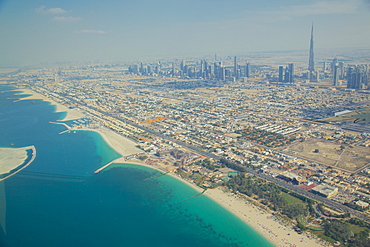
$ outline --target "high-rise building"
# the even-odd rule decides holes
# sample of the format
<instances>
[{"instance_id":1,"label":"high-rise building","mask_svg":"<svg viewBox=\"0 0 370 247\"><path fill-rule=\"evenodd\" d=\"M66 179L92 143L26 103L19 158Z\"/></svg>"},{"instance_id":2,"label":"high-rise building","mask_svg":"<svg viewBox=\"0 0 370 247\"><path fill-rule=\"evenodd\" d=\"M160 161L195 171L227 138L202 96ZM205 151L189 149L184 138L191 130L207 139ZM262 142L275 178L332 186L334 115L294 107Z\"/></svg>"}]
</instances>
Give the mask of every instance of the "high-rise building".
<instances>
[{"instance_id":1,"label":"high-rise building","mask_svg":"<svg viewBox=\"0 0 370 247\"><path fill-rule=\"evenodd\" d=\"M287 65L285 69L284 80L282 81L292 83L294 82L294 65L293 63L289 63L288 66ZM279 71L281 66L280 65L279 69ZM280 73L280 71L278 72Z\"/></svg>"},{"instance_id":2,"label":"high-rise building","mask_svg":"<svg viewBox=\"0 0 370 247\"><path fill-rule=\"evenodd\" d=\"M161 72L161 65L160 61L158 61L157 66L155 68L155 73L159 75Z\"/></svg>"},{"instance_id":3,"label":"high-rise building","mask_svg":"<svg viewBox=\"0 0 370 247\"><path fill-rule=\"evenodd\" d=\"M247 62L245 68L245 77L250 78L250 64L251 63Z\"/></svg>"},{"instance_id":4,"label":"high-rise building","mask_svg":"<svg viewBox=\"0 0 370 247\"><path fill-rule=\"evenodd\" d=\"M343 80L344 78L344 62L340 62L338 63L339 71L339 79Z\"/></svg>"},{"instance_id":5,"label":"high-rise building","mask_svg":"<svg viewBox=\"0 0 370 247\"><path fill-rule=\"evenodd\" d=\"M335 57L332 62L331 67L331 71L334 75L335 69L335 65L336 67L338 63L338 59Z\"/></svg>"},{"instance_id":6,"label":"high-rise building","mask_svg":"<svg viewBox=\"0 0 370 247\"><path fill-rule=\"evenodd\" d=\"M142 62L141 61L140 66L139 72L143 74L144 72L144 66Z\"/></svg>"},{"instance_id":7,"label":"high-rise building","mask_svg":"<svg viewBox=\"0 0 370 247\"><path fill-rule=\"evenodd\" d=\"M292 83L294 82L294 65L295 64L291 63L289 65L288 63L289 69L289 73L290 71L289 78L289 82Z\"/></svg>"},{"instance_id":8,"label":"high-rise building","mask_svg":"<svg viewBox=\"0 0 370 247\"><path fill-rule=\"evenodd\" d=\"M206 60L204 58L203 63L204 71L202 75L203 78L208 78L209 74L208 76L209 73L208 72L208 64Z\"/></svg>"},{"instance_id":9,"label":"high-rise building","mask_svg":"<svg viewBox=\"0 0 370 247\"><path fill-rule=\"evenodd\" d=\"M174 78L175 74L175 66L174 62L172 62L172 67L171 74Z\"/></svg>"},{"instance_id":10,"label":"high-rise building","mask_svg":"<svg viewBox=\"0 0 370 247\"><path fill-rule=\"evenodd\" d=\"M289 82L290 75L290 71L288 66L285 67L284 82Z\"/></svg>"},{"instance_id":11,"label":"high-rise building","mask_svg":"<svg viewBox=\"0 0 370 247\"><path fill-rule=\"evenodd\" d=\"M238 80L240 79L241 75L241 70L239 66L238 65L237 73L235 78Z\"/></svg>"},{"instance_id":12,"label":"high-rise building","mask_svg":"<svg viewBox=\"0 0 370 247\"><path fill-rule=\"evenodd\" d=\"M339 86L339 66L336 65L334 69L333 85L335 86Z\"/></svg>"},{"instance_id":13,"label":"high-rise building","mask_svg":"<svg viewBox=\"0 0 370 247\"><path fill-rule=\"evenodd\" d=\"M221 71L219 79L224 81L225 79L226 81L226 77L227 71L225 67L220 67L220 73Z\"/></svg>"},{"instance_id":14,"label":"high-rise building","mask_svg":"<svg viewBox=\"0 0 370 247\"><path fill-rule=\"evenodd\" d=\"M313 25L312 23L311 35L310 42L309 59L308 67L309 75L309 80L311 81L315 81L314 70L315 72L314 63L314 48L313 31Z\"/></svg>"},{"instance_id":15,"label":"high-rise building","mask_svg":"<svg viewBox=\"0 0 370 247\"><path fill-rule=\"evenodd\" d=\"M204 74L205 68L204 60L201 60L200 68L199 73L199 77L204 78Z\"/></svg>"},{"instance_id":16,"label":"high-rise building","mask_svg":"<svg viewBox=\"0 0 370 247\"><path fill-rule=\"evenodd\" d=\"M237 62L237 58L238 57L234 56L234 77L237 77L237 71L238 67Z\"/></svg>"},{"instance_id":17,"label":"high-rise building","mask_svg":"<svg viewBox=\"0 0 370 247\"><path fill-rule=\"evenodd\" d=\"M283 66L279 66L279 77L278 81L280 82L284 82L284 67Z\"/></svg>"},{"instance_id":18,"label":"high-rise building","mask_svg":"<svg viewBox=\"0 0 370 247\"><path fill-rule=\"evenodd\" d=\"M327 62L323 62L323 71L326 72L327 70Z\"/></svg>"},{"instance_id":19,"label":"high-rise building","mask_svg":"<svg viewBox=\"0 0 370 247\"><path fill-rule=\"evenodd\" d=\"M183 59L180 64L180 69L182 72L183 70L184 72L185 62Z\"/></svg>"},{"instance_id":20,"label":"high-rise building","mask_svg":"<svg viewBox=\"0 0 370 247\"><path fill-rule=\"evenodd\" d=\"M369 75L368 66L366 65L359 65L352 67L353 66L348 67L347 74L347 88L356 89L364 89L369 87Z\"/></svg>"},{"instance_id":21,"label":"high-rise building","mask_svg":"<svg viewBox=\"0 0 370 247\"><path fill-rule=\"evenodd\" d=\"M215 78L218 79L219 77L219 67L217 62L214 62L214 72L213 73Z\"/></svg>"}]
</instances>

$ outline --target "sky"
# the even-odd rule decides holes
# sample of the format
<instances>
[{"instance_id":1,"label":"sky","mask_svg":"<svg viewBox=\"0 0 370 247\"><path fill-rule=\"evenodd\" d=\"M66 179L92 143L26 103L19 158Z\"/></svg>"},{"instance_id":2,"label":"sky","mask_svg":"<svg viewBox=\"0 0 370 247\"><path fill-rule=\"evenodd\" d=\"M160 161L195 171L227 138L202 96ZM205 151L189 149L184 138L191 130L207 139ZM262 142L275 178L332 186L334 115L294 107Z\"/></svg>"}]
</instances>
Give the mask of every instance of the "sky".
<instances>
[{"instance_id":1,"label":"sky","mask_svg":"<svg viewBox=\"0 0 370 247\"><path fill-rule=\"evenodd\" d=\"M0 0L0 67L15 66L43 63L98 61L121 61L168 57L201 56L220 54L233 56L250 52L297 50L308 49L310 36L311 24L314 23L315 48L340 48L357 47L370 48L370 0L213 0L31 0Z\"/></svg>"}]
</instances>

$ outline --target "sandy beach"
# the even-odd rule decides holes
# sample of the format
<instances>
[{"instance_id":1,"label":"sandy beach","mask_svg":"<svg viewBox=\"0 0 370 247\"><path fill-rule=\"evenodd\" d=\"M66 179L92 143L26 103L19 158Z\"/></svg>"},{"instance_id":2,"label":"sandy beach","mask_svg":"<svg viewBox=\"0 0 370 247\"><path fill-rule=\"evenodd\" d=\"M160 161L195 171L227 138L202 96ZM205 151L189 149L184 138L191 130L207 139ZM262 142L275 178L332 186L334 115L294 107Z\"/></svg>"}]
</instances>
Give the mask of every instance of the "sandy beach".
<instances>
[{"instance_id":1,"label":"sandy beach","mask_svg":"<svg viewBox=\"0 0 370 247\"><path fill-rule=\"evenodd\" d=\"M181 181L181 182L185 183L189 186L196 190L197 192L201 192L204 190L193 183L192 183L182 178L175 174L176 173L166 171L158 167L153 166L139 161L128 161L122 160L122 163L127 164L133 164L141 166L145 166L159 171L164 173L168 172L166 175L170 176ZM121 163L118 159L116 163Z\"/></svg>"},{"instance_id":2,"label":"sandy beach","mask_svg":"<svg viewBox=\"0 0 370 247\"><path fill-rule=\"evenodd\" d=\"M136 146L137 144L133 141L107 128L103 127L102 127L98 129L86 129L88 130L95 131L100 134L107 143L112 148L123 156L128 156L139 153L143 152L142 150L137 148Z\"/></svg>"},{"instance_id":3,"label":"sandy beach","mask_svg":"<svg viewBox=\"0 0 370 247\"><path fill-rule=\"evenodd\" d=\"M234 195L229 192L225 192L221 188L209 189L204 194L234 214L247 224L252 227L276 246L293 247L308 246L312 247L317 246L323 246L318 239L310 237L305 234L299 234L294 231L291 226L287 226L281 223L271 214L249 202L240 196ZM81 129L84 130L95 131L102 135L105 141L115 150L123 156L127 156L142 152L142 150L136 148L136 143L106 128L102 128L98 129ZM33 95L22 99L42 99L56 105L57 107L57 112L66 111L68 114L64 120L69 120L84 117L82 113L64 106L62 106L39 94L35 93L30 90L22 90L26 94L31 94ZM141 162L124 160L124 157L114 161L114 163L124 163L142 165L147 166L162 171L161 169ZM187 181L170 172L168 175L175 177L200 192L204 190L194 184Z\"/></svg>"},{"instance_id":4,"label":"sandy beach","mask_svg":"<svg viewBox=\"0 0 370 247\"><path fill-rule=\"evenodd\" d=\"M98 129L92 129L88 128L78 129L76 130L93 131L99 133L108 144L112 148L123 156L127 156L138 153L143 151L137 148L136 147L136 143L125 137L116 133L108 128L102 127ZM20 94L26 94L31 95L21 99L21 100L25 100L40 99L48 102L56 106L56 112L67 112L66 117L62 121L72 120L86 117L84 114L74 109L71 109L52 100L40 94L28 89L19 89L23 92ZM67 126L62 123L57 123L60 124Z\"/></svg>"},{"instance_id":5,"label":"sandy beach","mask_svg":"<svg viewBox=\"0 0 370 247\"><path fill-rule=\"evenodd\" d=\"M234 214L265 237L276 246L292 247L309 246L309 247L316 246L325 246L316 238L311 237L306 234L299 234L294 231L291 226L287 226L281 223L270 213L246 200L239 195L236 195L229 192L224 192L221 187L214 189L208 189L205 194Z\"/></svg>"},{"instance_id":6,"label":"sandy beach","mask_svg":"<svg viewBox=\"0 0 370 247\"><path fill-rule=\"evenodd\" d=\"M56 106L56 112L67 112L67 114L65 118L61 120L65 121L82 118L84 117L84 114L81 113L76 110L72 109L69 109L69 108L54 101L44 96L29 89L18 89L22 91L23 92L18 95L27 94L25 95L31 95L20 99L21 100L25 100L40 99L50 103Z\"/></svg>"},{"instance_id":7,"label":"sandy beach","mask_svg":"<svg viewBox=\"0 0 370 247\"><path fill-rule=\"evenodd\" d=\"M248 201L240 195L236 195L224 190L227 188L219 187L221 188L209 189L203 194L222 206L254 229L276 246L283 247L298 247L303 246L312 247L327 246L315 237L309 236L306 234L299 234L293 230L292 226L288 226L282 223L272 214ZM187 184L199 192L203 192L203 189L171 172L167 174ZM164 172L164 171L156 167L137 161L125 161L124 163L146 166Z\"/></svg>"}]
</instances>

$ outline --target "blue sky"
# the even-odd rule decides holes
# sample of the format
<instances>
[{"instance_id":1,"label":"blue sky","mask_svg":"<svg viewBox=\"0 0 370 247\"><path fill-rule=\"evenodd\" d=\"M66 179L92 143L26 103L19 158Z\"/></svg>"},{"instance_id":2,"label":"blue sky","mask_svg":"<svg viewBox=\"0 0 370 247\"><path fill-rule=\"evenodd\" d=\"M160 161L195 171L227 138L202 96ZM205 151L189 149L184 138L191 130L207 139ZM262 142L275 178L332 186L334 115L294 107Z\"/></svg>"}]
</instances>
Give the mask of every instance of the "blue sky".
<instances>
[{"instance_id":1,"label":"blue sky","mask_svg":"<svg viewBox=\"0 0 370 247\"><path fill-rule=\"evenodd\" d=\"M192 56L201 56L217 53L231 56L254 51L270 51L308 49L311 23L315 24L315 47L320 48L362 47L370 48L370 1L366 0L261 0L257 1L243 0L90 0L0 0L0 66L33 64L44 62L109 60L122 61L132 59Z\"/></svg>"}]
</instances>

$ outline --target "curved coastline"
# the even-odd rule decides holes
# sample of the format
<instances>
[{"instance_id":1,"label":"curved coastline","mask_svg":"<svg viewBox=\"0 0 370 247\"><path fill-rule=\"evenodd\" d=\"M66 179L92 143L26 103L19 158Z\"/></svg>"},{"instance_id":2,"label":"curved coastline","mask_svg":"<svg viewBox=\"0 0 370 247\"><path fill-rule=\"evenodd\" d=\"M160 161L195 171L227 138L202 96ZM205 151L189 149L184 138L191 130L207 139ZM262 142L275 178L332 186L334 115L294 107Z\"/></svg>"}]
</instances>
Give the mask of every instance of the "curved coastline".
<instances>
[{"instance_id":1,"label":"curved coastline","mask_svg":"<svg viewBox=\"0 0 370 247\"><path fill-rule=\"evenodd\" d=\"M30 160L25 164L24 164L28 158L28 156L26 156L22 163L17 166L12 168L12 169L7 172L3 172L3 174L9 174L2 178L0 178L0 182L5 180L21 171L22 170L30 165L36 157L36 148L33 146L28 146L30 147L20 148L23 150L27 152L27 150L31 150L32 151ZM17 170L13 172L11 172L15 169L17 169ZM5 148L8 149L14 149L12 148ZM5 149L4 147L3 150ZM18 169L16 168L20 168Z\"/></svg>"},{"instance_id":2,"label":"curved coastline","mask_svg":"<svg viewBox=\"0 0 370 247\"><path fill-rule=\"evenodd\" d=\"M267 213L259 207L252 204L247 201L236 196L230 193L226 193L219 189L208 189L205 195L240 219L247 225L251 227L271 243L276 246L324 246L315 238L309 237L306 235L299 235L290 227L284 225L277 220L273 218L271 213ZM117 159L110 163L118 164L130 164L148 167L162 172L166 172L159 168L137 161L125 160L123 157L127 156L141 152L141 150L136 148L134 142L108 129L104 128L105 129L81 129L79 130L92 131L99 133L107 144L114 150L123 156L122 158ZM76 111L60 105L44 96L27 89L22 91L34 95L21 99L40 99L47 101L56 106L56 112L64 111L68 113L63 120L71 120L83 117L85 116L81 113L76 114ZM186 184L199 192L203 191L203 189L172 173L167 174Z\"/></svg>"},{"instance_id":3,"label":"curved coastline","mask_svg":"<svg viewBox=\"0 0 370 247\"><path fill-rule=\"evenodd\" d=\"M204 194L213 201L218 204L241 220L247 225L252 228L271 243L272 245L281 247L304 246L310 247L313 246L327 246L317 238L309 236L305 234L300 235L293 230L291 226L284 224L272 214L248 201L240 196L224 190L222 186L221 188L207 189ZM121 162L118 160L113 164L125 165L125 164L142 166L150 168L164 173L165 171L157 167L138 161L127 161ZM199 193L204 190L193 183L178 176L171 172L165 174L176 179L192 188Z\"/></svg>"}]
</instances>

